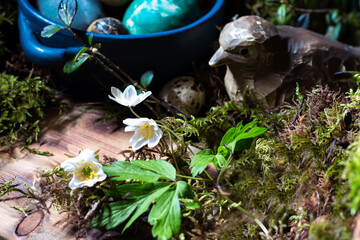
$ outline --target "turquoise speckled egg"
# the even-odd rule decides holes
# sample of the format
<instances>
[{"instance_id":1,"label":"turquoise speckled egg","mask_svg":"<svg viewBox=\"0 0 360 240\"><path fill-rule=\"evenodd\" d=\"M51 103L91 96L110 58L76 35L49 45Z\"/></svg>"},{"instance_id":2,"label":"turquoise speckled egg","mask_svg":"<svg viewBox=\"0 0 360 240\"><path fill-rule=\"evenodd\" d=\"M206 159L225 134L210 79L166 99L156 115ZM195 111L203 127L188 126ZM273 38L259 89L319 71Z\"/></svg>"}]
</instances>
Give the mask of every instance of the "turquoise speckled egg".
<instances>
[{"instance_id":1,"label":"turquoise speckled egg","mask_svg":"<svg viewBox=\"0 0 360 240\"><path fill-rule=\"evenodd\" d=\"M93 21L97 19L105 16L103 12L101 2L98 0L77 0L78 6L78 10L76 14L73 22L71 26L72 28L80 30L86 30ZM37 6L41 14L58 23L62 23L58 15L58 8L61 0L37 0Z\"/></svg>"},{"instance_id":2,"label":"turquoise speckled egg","mask_svg":"<svg viewBox=\"0 0 360 240\"><path fill-rule=\"evenodd\" d=\"M145 34L165 31L181 27L187 25L201 17L201 11L195 0L134 0L130 5L126 11L123 18L123 23L127 28L131 34Z\"/></svg>"}]
</instances>

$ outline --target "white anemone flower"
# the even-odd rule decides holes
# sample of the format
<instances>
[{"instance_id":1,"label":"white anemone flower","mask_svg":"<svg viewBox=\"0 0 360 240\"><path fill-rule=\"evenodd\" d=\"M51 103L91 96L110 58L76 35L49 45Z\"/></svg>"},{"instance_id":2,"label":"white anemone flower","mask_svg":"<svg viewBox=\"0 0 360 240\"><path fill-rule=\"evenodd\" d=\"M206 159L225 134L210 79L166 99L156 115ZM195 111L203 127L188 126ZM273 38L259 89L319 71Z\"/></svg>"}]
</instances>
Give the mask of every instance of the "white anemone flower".
<instances>
[{"instance_id":1,"label":"white anemone flower","mask_svg":"<svg viewBox=\"0 0 360 240\"><path fill-rule=\"evenodd\" d=\"M147 144L149 148L155 147L159 142L163 134L163 133L156 123L153 119L143 118L128 118L123 121L124 124L129 125L125 127L125 132L133 131L135 132L133 136L131 137L130 142L134 151L139 149Z\"/></svg>"},{"instance_id":2,"label":"white anemone flower","mask_svg":"<svg viewBox=\"0 0 360 240\"><path fill-rule=\"evenodd\" d=\"M138 95L136 90L134 86L130 85L125 88L124 92L121 92L118 88L112 87L111 88L111 92L114 97L113 97L109 95L109 98L124 106L131 107L133 107L137 105L147 98L147 97L151 95L152 93L151 91L143 92Z\"/></svg>"},{"instance_id":3,"label":"white anemone flower","mask_svg":"<svg viewBox=\"0 0 360 240\"><path fill-rule=\"evenodd\" d=\"M68 172L73 172L73 177L68 186L72 189L78 188L86 186L91 187L97 182L102 181L107 177L102 168L102 165L98 161L95 156L95 152L89 149L84 149L78 156L69 159L65 161L61 164L61 168Z\"/></svg>"}]
</instances>

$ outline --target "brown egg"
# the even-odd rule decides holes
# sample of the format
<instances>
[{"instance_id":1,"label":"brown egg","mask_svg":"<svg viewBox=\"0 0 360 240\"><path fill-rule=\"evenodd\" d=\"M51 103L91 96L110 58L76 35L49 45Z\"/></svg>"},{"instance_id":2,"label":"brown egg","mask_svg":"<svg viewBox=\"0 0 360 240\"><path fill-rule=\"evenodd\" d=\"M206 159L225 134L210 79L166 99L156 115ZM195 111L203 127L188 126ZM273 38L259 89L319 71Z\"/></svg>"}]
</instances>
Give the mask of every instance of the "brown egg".
<instances>
[{"instance_id":1,"label":"brown egg","mask_svg":"<svg viewBox=\"0 0 360 240\"><path fill-rule=\"evenodd\" d=\"M103 3L109 6L114 7L119 7L124 5L128 3L130 1L128 0L101 0Z\"/></svg>"},{"instance_id":2,"label":"brown egg","mask_svg":"<svg viewBox=\"0 0 360 240\"><path fill-rule=\"evenodd\" d=\"M200 112L201 109L205 103L205 97L206 99L205 91L201 83L197 81L195 77L189 76L179 76L181 77L174 78L163 87L159 94L159 98L174 105L183 109L190 114L194 115Z\"/></svg>"},{"instance_id":3,"label":"brown egg","mask_svg":"<svg viewBox=\"0 0 360 240\"><path fill-rule=\"evenodd\" d=\"M87 32L101 33L106 34L112 34L116 35L123 34L129 34L128 30L126 28L121 22L120 20L114 18L108 17L104 18L101 18L94 21L93 21L87 29Z\"/></svg>"}]
</instances>

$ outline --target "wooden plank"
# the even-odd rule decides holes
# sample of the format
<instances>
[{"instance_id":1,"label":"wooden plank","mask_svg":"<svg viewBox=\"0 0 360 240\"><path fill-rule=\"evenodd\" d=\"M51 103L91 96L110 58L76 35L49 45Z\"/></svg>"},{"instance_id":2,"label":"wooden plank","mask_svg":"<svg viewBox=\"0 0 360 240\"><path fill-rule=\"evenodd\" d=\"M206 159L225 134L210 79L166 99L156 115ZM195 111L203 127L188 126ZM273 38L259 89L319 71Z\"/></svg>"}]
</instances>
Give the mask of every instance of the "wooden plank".
<instances>
[{"instance_id":1,"label":"wooden plank","mask_svg":"<svg viewBox=\"0 0 360 240\"><path fill-rule=\"evenodd\" d=\"M104 155L122 160L122 157L118 153L129 148L129 140L133 133L126 133L114 122L102 122L103 113L99 110L91 110L85 111L85 106L77 105L69 112L60 116L54 115L54 117L46 119L39 142L30 146L42 151L51 151L55 156L42 156L29 153L16 148L12 156L7 153L0 153L0 176L6 181L16 177L15 183L18 183L21 188L25 190L24 182L32 186L38 172L46 169L51 170L55 165L59 164L68 158L65 154L76 155L85 148L89 148L95 151L98 150L100 156ZM0 239L74 239L74 233L71 232L71 226L67 222L64 214L58 214L55 210L51 209L50 214L45 212L35 213L26 219L20 224L25 215L22 212L11 207L18 206L24 208L36 209L29 199L19 198L19 193L13 192L0 200ZM88 239L96 239L97 232L95 231ZM23 236L17 236L16 231L19 235L29 232Z\"/></svg>"}]
</instances>

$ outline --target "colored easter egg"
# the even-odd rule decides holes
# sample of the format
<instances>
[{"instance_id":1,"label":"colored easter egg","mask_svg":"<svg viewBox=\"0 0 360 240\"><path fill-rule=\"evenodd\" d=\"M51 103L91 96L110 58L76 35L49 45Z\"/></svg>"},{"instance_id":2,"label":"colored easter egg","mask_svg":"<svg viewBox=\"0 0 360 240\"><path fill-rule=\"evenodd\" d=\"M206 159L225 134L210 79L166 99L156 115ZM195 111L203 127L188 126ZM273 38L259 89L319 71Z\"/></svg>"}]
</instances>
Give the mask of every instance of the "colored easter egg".
<instances>
[{"instance_id":1,"label":"colored easter egg","mask_svg":"<svg viewBox=\"0 0 360 240\"><path fill-rule=\"evenodd\" d=\"M129 34L128 30L125 27L121 22L120 20L114 18L109 17L98 19L91 23L87 30L87 32L101 33L106 34L112 34L116 35L123 34Z\"/></svg>"},{"instance_id":2,"label":"colored easter egg","mask_svg":"<svg viewBox=\"0 0 360 240\"><path fill-rule=\"evenodd\" d=\"M145 34L165 31L185 26L201 17L201 11L195 0L134 0L127 9L125 13L122 21L131 34Z\"/></svg>"},{"instance_id":3,"label":"colored easter egg","mask_svg":"<svg viewBox=\"0 0 360 240\"><path fill-rule=\"evenodd\" d=\"M77 0L78 6L78 10L76 14L73 22L71 26L72 28L80 30L86 30L93 21L97 19L105 16L103 12L101 2L98 0ZM58 15L58 8L61 0L37 0L37 7L41 14L54 21L60 23L62 23Z\"/></svg>"}]
</instances>

